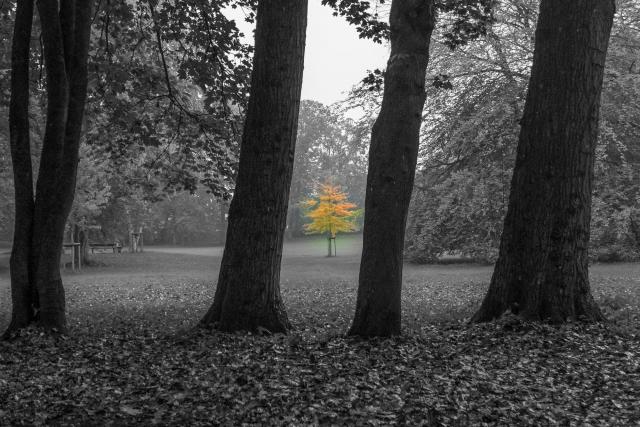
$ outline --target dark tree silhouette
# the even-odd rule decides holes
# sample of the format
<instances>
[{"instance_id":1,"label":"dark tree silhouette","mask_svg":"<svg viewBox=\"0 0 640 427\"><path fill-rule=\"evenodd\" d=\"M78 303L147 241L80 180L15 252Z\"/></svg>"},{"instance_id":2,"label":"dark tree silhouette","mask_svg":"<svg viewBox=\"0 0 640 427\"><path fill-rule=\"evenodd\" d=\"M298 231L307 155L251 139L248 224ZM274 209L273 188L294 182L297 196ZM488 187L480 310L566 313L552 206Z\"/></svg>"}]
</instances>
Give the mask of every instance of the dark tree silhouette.
<instances>
[{"instance_id":1,"label":"dark tree silhouette","mask_svg":"<svg viewBox=\"0 0 640 427\"><path fill-rule=\"evenodd\" d=\"M307 0L261 0L258 5L254 60L249 103L242 141L238 175L233 199L230 206L227 236L214 302L200 323L214 326L223 331L249 330L254 331L263 328L272 332L286 332L290 326L281 298L279 285L282 250L293 164L304 60L307 14Z\"/></svg>"},{"instance_id":2,"label":"dark tree silhouette","mask_svg":"<svg viewBox=\"0 0 640 427\"><path fill-rule=\"evenodd\" d=\"M65 332L66 326L64 290L59 269L65 224L73 202L81 131L87 90L87 64L92 5L92 1L69 0L55 1L38 0L37 6L40 19L46 74L47 111L40 166L34 196L29 134L29 51L34 9L33 0L17 1L12 53L12 80L10 112L10 138L14 176L16 204L15 232L11 259L12 319L6 334L24 327L37 320L45 329Z\"/></svg>"},{"instance_id":3,"label":"dark tree silhouette","mask_svg":"<svg viewBox=\"0 0 640 427\"><path fill-rule=\"evenodd\" d=\"M20 1L17 5L12 43L11 80L11 94L9 119L10 129L10 142L14 177L15 199L15 207L17 214L14 223L14 238L10 262L12 302L12 319L7 332L25 327L35 320L35 307L39 307L37 291L33 279L33 270L30 265L30 260L34 204L33 193L33 178L31 160L29 127L29 55L34 6L33 1Z\"/></svg>"},{"instance_id":4,"label":"dark tree silhouette","mask_svg":"<svg viewBox=\"0 0 640 427\"><path fill-rule=\"evenodd\" d=\"M391 5L390 26L391 51L384 79L384 92L381 110L372 131L366 194L363 243L356 312L349 334L363 336L387 336L401 333L401 298L404 233L414 179L418 151L419 135L425 98L426 67L428 63L430 39L435 20L435 9L433 0L394 0Z\"/></svg>"},{"instance_id":5,"label":"dark tree silhouette","mask_svg":"<svg viewBox=\"0 0 640 427\"><path fill-rule=\"evenodd\" d=\"M542 0L536 33L533 64L520 135L507 215L505 220L499 255L488 292L481 307L472 320L477 322L493 320L509 309L527 319L557 322L573 319L600 320L603 316L592 298L588 276L588 247L590 227L593 168L598 128L598 118L605 61L615 8L614 0Z\"/></svg>"}]
</instances>

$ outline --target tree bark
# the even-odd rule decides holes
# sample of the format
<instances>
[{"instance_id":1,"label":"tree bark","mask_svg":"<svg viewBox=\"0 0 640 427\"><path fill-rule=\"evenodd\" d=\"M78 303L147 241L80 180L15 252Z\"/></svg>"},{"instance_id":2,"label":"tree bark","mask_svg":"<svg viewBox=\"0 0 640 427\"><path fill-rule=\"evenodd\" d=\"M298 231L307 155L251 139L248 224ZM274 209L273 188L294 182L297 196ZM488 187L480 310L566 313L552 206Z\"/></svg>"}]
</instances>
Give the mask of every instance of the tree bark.
<instances>
[{"instance_id":1,"label":"tree bark","mask_svg":"<svg viewBox=\"0 0 640 427\"><path fill-rule=\"evenodd\" d=\"M435 13L433 0L393 0L391 8L391 52L384 79L384 91L381 110L372 130L366 193L363 244L356 312L349 334L367 337L399 334L401 330L401 294L404 238L408 209L413 186L418 151L419 135L425 98L425 83L431 34L435 24Z\"/></svg>"},{"instance_id":2,"label":"tree bark","mask_svg":"<svg viewBox=\"0 0 640 427\"><path fill-rule=\"evenodd\" d=\"M258 5L254 63L251 80L250 98L240 154L239 170L234 196L230 207L227 237L214 302L200 323L214 326L223 331L256 331L263 328L272 332L286 332L290 326L281 298L279 285L283 240L292 172L302 80L306 30L307 0L261 0Z\"/></svg>"},{"instance_id":3,"label":"tree bark","mask_svg":"<svg viewBox=\"0 0 640 427\"><path fill-rule=\"evenodd\" d=\"M84 225L73 224L72 229L72 241L80 244L78 254L76 261L83 265L88 265L89 257L89 253L88 230Z\"/></svg>"},{"instance_id":4,"label":"tree bark","mask_svg":"<svg viewBox=\"0 0 640 427\"><path fill-rule=\"evenodd\" d=\"M86 266L89 264L89 232L87 228L82 228L79 232L78 239L78 243L80 243L80 256L79 254L81 265Z\"/></svg>"},{"instance_id":5,"label":"tree bark","mask_svg":"<svg viewBox=\"0 0 640 427\"><path fill-rule=\"evenodd\" d=\"M533 65L521 128L508 208L498 258L488 292L479 310L471 320L476 322L489 321L500 316L509 309L527 319L539 321L562 322L572 319L596 321L604 318L591 296L588 275L588 247L590 228L592 184L600 99L606 55L615 7L614 0L542 0L536 33Z\"/></svg>"},{"instance_id":6,"label":"tree bark","mask_svg":"<svg viewBox=\"0 0 640 427\"><path fill-rule=\"evenodd\" d=\"M34 201L32 179L22 180L16 178L16 199L20 204L16 218L16 229L20 224L20 255L13 258L12 269L16 271L15 280L12 276L12 287L18 294L24 290L24 272L29 271L29 287L37 289L37 298L31 298L32 311L38 314L38 321L46 330L66 332L65 297L59 267L65 226L74 198L80 139L87 86L87 65L91 17L92 1L68 0L55 1L38 0L37 4L40 17L46 71L47 115ZM12 88L16 97L23 96L27 99L19 104L25 106L10 118L18 129L29 125L27 112L29 92L20 81L26 78L14 76L18 85ZM26 57L21 63L23 75L28 79L28 48L30 40L25 30L21 37L27 41L15 39L14 43L26 43ZM20 142L21 151L12 154L18 159L18 172L26 175L26 164L24 142ZM28 322L12 322L7 333L23 327L36 318L32 315ZM33 14L32 2L19 2L19 6L31 4L31 18ZM27 222L31 232L27 233Z\"/></svg>"},{"instance_id":7,"label":"tree bark","mask_svg":"<svg viewBox=\"0 0 640 427\"><path fill-rule=\"evenodd\" d=\"M56 2L38 0L37 4L42 27L44 55L47 72L47 116L40 167L37 180L34 219L33 257L36 261L36 284L40 297L40 324L48 329L55 329L62 332L66 330L65 297L59 267L65 224L73 202L79 151L80 137L86 97L88 48L91 18L91 1L61 0L60 8Z\"/></svg>"},{"instance_id":8,"label":"tree bark","mask_svg":"<svg viewBox=\"0 0 640 427\"><path fill-rule=\"evenodd\" d=\"M10 140L15 191L15 202L14 237L10 263L12 302L12 318L7 332L24 328L36 319L36 312L35 308L39 306L30 259L30 251L32 235L34 202L33 195L33 176L30 147L29 102L29 56L34 5L32 0L25 0L17 3L15 22L12 44L12 59L10 117Z\"/></svg>"}]
</instances>

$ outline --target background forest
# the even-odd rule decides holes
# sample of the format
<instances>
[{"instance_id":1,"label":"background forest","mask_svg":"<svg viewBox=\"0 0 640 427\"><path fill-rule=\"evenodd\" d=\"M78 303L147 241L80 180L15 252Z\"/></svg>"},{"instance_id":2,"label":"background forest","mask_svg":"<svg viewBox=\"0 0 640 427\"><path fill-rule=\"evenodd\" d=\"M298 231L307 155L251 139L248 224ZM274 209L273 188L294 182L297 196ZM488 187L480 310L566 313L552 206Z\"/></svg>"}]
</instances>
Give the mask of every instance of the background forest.
<instances>
[{"instance_id":1,"label":"background forest","mask_svg":"<svg viewBox=\"0 0 640 427\"><path fill-rule=\"evenodd\" d=\"M223 243L228 200L233 188L252 49L233 22L225 17L226 2L217 2L209 21L196 21L198 3L186 2L184 7L162 8L154 14L144 3L104 3L97 12L92 38L88 108L75 205L69 222L100 227L93 240L126 240L130 230L143 226L147 243L188 245ZM488 263L495 260L506 208L521 114L528 83L538 2L533 0L503 0L495 10L496 21L488 35L451 51L442 35L444 23L436 31L428 73L430 83L423 120L419 168L406 237L407 259L416 262L435 262L444 254L457 255ZM609 51L602 104L593 206L591 257L605 262L640 259L640 142L638 138L640 79L640 6L633 0L619 2ZM346 101L328 106L312 100L302 101L286 237L302 237L305 219L299 204L327 181L341 186L358 206L363 206L370 130L380 105L382 70L375 70L353 89ZM8 146L9 36L12 9L6 1L0 14L3 21L0 55L0 136L0 203L7 208L0 211L0 240L11 241L13 190ZM41 68L32 71L32 133L42 135L44 94ZM201 26L206 37L184 35L177 29L182 21ZM218 51L193 52L208 44L218 46Z\"/></svg>"},{"instance_id":2,"label":"background forest","mask_svg":"<svg viewBox=\"0 0 640 427\"><path fill-rule=\"evenodd\" d=\"M98 241L127 240L130 231L143 226L146 243L182 244L220 244L224 239L226 214L236 172L243 111L246 106L252 47L242 42L243 36L232 21L223 13L228 1L208 5L188 1L174 8L165 4L154 15L145 3L102 3L91 36L89 93L75 201L68 225L91 225L102 230L91 237ZM302 101L288 237L301 236L303 219L299 204L323 183L330 181L342 186L359 205L363 205L366 174L366 150L369 130L346 117L339 106L327 106L315 101ZM10 85L10 47L13 13L11 2L4 2L0 11L2 37L0 43L0 129L0 202L0 241L10 241L13 227L13 186L10 162L8 116ZM31 133L41 137L43 132L45 96L41 57L32 71ZM194 37L184 35L177 29L184 23L195 26ZM197 17L207 7L214 12L209 21L201 22ZM33 40L35 51L39 50L37 40ZM41 151L34 147L34 158Z\"/></svg>"},{"instance_id":3,"label":"background forest","mask_svg":"<svg viewBox=\"0 0 640 427\"><path fill-rule=\"evenodd\" d=\"M533 35L537 18L538 1L504 0L496 10L497 24L492 27L487 37L471 43L452 52L440 43L436 43L430 73L434 83L428 93L422 138L421 174L418 179L408 230L407 252L411 259L421 262L433 261L443 253L452 252L489 262L495 260L508 200L520 120L525 99L533 51ZM608 53L600 117L600 130L595 170L590 255L595 259L604 261L637 260L640 255L640 142L638 138L640 107L637 101L640 90L640 7L636 1L619 0Z\"/></svg>"}]
</instances>

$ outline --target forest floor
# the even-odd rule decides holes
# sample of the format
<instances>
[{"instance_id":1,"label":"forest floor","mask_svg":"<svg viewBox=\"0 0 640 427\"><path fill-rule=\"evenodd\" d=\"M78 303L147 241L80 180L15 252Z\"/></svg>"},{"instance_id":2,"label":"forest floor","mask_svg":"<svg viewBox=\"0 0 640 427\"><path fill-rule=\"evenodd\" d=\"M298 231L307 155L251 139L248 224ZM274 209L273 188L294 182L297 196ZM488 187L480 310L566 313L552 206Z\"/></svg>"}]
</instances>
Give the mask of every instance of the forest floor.
<instances>
[{"instance_id":1,"label":"forest floor","mask_svg":"<svg viewBox=\"0 0 640 427\"><path fill-rule=\"evenodd\" d=\"M526 323L509 316L496 323L469 326L465 321L479 303L487 287L492 267L469 265L426 266L406 265L403 295L404 336L391 339L365 341L343 337L353 314L359 260L357 239L338 241L338 258L325 258L325 241L315 240L287 244L282 271L282 295L295 330L288 336L229 335L192 328L212 302L220 249L149 248L144 254L94 255L99 264L77 273L65 272L70 336L50 338L31 328L11 342L0 342L0 425L207 425L274 424L379 425L640 425L640 264L594 265L591 270L593 293L611 321L596 325L571 324L558 327ZM7 325L10 306L7 257L0 255L0 329Z\"/></svg>"}]
</instances>

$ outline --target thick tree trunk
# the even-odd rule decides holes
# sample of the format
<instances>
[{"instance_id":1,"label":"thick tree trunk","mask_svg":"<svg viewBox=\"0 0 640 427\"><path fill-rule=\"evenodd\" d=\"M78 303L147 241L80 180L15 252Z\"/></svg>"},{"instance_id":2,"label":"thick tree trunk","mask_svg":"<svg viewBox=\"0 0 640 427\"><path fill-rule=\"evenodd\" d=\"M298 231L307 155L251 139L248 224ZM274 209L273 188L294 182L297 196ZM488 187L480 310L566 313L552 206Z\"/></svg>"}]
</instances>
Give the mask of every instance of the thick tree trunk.
<instances>
[{"instance_id":1,"label":"thick tree trunk","mask_svg":"<svg viewBox=\"0 0 640 427\"><path fill-rule=\"evenodd\" d=\"M404 235L409 204L413 186L423 109L425 100L425 83L430 41L435 19L433 0L393 0L391 8L391 52L386 71L382 107L372 131L366 194L363 244L356 312L349 335L372 336L387 336L401 333L401 295Z\"/></svg>"},{"instance_id":2,"label":"thick tree trunk","mask_svg":"<svg viewBox=\"0 0 640 427\"><path fill-rule=\"evenodd\" d=\"M303 69L307 8L307 0L261 0L258 7L254 63L251 81L250 99L241 148L239 170L234 196L230 207L227 237L214 302L201 323L226 331L267 329L272 332L286 332L290 326L281 298L279 285L283 240L292 172Z\"/></svg>"},{"instance_id":3,"label":"thick tree trunk","mask_svg":"<svg viewBox=\"0 0 640 427\"><path fill-rule=\"evenodd\" d=\"M34 203L33 196L33 178L30 148L29 104L29 58L33 13L33 0L18 1L13 35L10 114L10 140L15 190L15 205L14 238L10 264L12 300L12 318L7 333L25 327L35 320L38 298L30 261Z\"/></svg>"},{"instance_id":4,"label":"thick tree trunk","mask_svg":"<svg viewBox=\"0 0 640 427\"><path fill-rule=\"evenodd\" d=\"M473 316L472 321L490 321L510 309L525 318L540 321L563 322L569 319L602 320L603 316L592 298L588 277L588 246L590 230L591 202L594 157L597 137L600 99L607 48L615 7L614 0L542 0L536 36L533 66L522 124L507 214L498 258L488 292L479 311Z\"/></svg>"},{"instance_id":5,"label":"thick tree trunk","mask_svg":"<svg viewBox=\"0 0 640 427\"><path fill-rule=\"evenodd\" d=\"M35 279L40 297L40 322L47 328L62 330L66 329L64 293L59 268L66 219L61 216L61 205L63 201L61 197L51 197L59 194L59 175L62 171L62 164L64 153L64 139L67 116L67 108L69 97L69 84L66 74L62 29L58 15L58 2L38 0L37 4L42 24L42 33L46 70L47 114L41 159L36 187L36 198L34 216L34 229L32 245L32 256L36 267Z\"/></svg>"},{"instance_id":6,"label":"thick tree trunk","mask_svg":"<svg viewBox=\"0 0 640 427\"><path fill-rule=\"evenodd\" d=\"M42 24L44 54L47 71L47 117L42 154L36 189L34 220L33 257L36 261L36 284L40 297L40 324L49 329L66 330L65 297L59 267L65 224L73 202L79 151L80 137L86 97L88 48L91 18L91 1L61 0L59 11L57 2L38 0L37 4Z\"/></svg>"},{"instance_id":7,"label":"thick tree trunk","mask_svg":"<svg viewBox=\"0 0 640 427\"><path fill-rule=\"evenodd\" d=\"M16 219L16 228L20 227L19 254L12 259L12 268L16 273L12 280L12 288L19 294L24 292L24 271L29 272L29 288L36 287L37 297L32 297L30 303L34 312L38 312L39 322L45 329L66 332L65 299L59 268L65 226L73 201L79 152L79 144L86 97L87 79L87 67L92 1L68 0L55 1L37 0L40 18L47 80L47 116L34 202L31 177L26 180L16 179L16 199L20 205ZM14 76L19 87L13 87L12 97L25 96L27 101L18 103L24 107L11 117L12 125L21 129L29 126L27 113L29 92L20 81L24 78ZM21 151L15 150L19 174L27 174L24 141L16 142ZM28 49L30 38L24 31L21 41L15 38L14 43L26 43L26 64L22 62L23 75L28 77ZM27 325L22 322L14 322L8 332ZM25 7L32 2L18 2ZM27 232L27 222L32 232ZM29 16L33 15L32 4ZM33 314L29 321L34 320Z\"/></svg>"}]
</instances>

